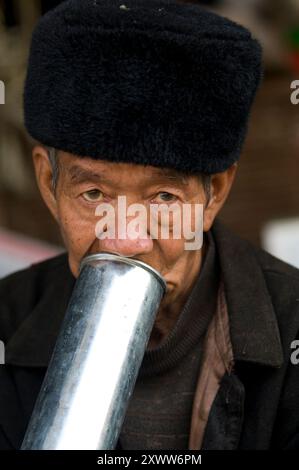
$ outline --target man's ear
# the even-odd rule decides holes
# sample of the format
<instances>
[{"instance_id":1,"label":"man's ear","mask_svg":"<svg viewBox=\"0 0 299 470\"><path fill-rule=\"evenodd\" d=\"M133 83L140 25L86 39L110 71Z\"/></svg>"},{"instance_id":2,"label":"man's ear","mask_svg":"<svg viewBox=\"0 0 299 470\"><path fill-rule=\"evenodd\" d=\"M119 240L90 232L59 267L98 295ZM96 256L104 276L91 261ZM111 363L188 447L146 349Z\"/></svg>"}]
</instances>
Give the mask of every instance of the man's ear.
<instances>
[{"instance_id":1,"label":"man's ear","mask_svg":"<svg viewBox=\"0 0 299 470\"><path fill-rule=\"evenodd\" d=\"M211 186L210 191L211 195L210 200L204 212L203 230L206 232L212 227L215 218L224 204L228 196L230 191L236 174L237 168L237 163L234 163L233 165L223 172L214 174L211 177Z\"/></svg>"},{"instance_id":2,"label":"man's ear","mask_svg":"<svg viewBox=\"0 0 299 470\"><path fill-rule=\"evenodd\" d=\"M48 155L48 151L43 147L38 145L33 148L32 154L34 167L35 171L36 179L41 195L45 203L56 220L58 220L57 213L57 203L55 195L52 184L53 174L51 164Z\"/></svg>"}]
</instances>

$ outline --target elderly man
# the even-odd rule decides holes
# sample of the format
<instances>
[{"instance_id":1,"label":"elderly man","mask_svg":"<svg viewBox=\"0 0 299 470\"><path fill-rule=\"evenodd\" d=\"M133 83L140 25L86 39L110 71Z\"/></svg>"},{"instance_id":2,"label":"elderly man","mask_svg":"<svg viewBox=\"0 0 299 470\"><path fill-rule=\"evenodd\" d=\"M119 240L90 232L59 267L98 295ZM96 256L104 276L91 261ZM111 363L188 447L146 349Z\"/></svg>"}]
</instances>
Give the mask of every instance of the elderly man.
<instances>
[{"instance_id":1,"label":"elderly man","mask_svg":"<svg viewBox=\"0 0 299 470\"><path fill-rule=\"evenodd\" d=\"M24 96L26 127L36 142L32 153L37 182L44 201L60 227L67 253L10 276L0 282L0 338L5 344L5 365L1 365L0 410L0 449L14 449L20 446L46 371L83 256L104 251L133 257L150 265L164 276L168 288L160 306L119 437L118 449L299 449L299 368L289 360L299 325L299 272L235 236L218 221L217 217L231 189L253 99L261 77L261 48L245 28L194 5L168 0L127 0L125 4L115 0L68 0L42 18L34 31ZM115 206L119 196L126 196L128 204L140 203L147 207L151 203L203 205L203 246L194 250L186 250L184 238L123 237L99 238L95 232L95 209L102 201Z\"/></svg>"}]
</instances>

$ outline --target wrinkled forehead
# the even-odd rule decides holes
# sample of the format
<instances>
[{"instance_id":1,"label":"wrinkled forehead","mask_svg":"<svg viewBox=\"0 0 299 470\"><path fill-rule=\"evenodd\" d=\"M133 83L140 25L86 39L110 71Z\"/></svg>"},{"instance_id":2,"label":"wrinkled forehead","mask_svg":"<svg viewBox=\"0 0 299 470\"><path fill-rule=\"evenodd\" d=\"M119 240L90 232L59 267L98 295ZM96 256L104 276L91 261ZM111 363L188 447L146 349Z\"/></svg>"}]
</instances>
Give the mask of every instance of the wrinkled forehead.
<instances>
[{"instance_id":1,"label":"wrinkled forehead","mask_svg":"<svg viewBox=\"0 0 299 470\"><path fill-rule=\"evenodd\" d=\"M95 180L95 179L108 181L117 178L127 177L136 178L146 182L159 182L164 181L170 183L177 184L182 187L187 186L191 176L195 176L194 175L171 168L159 167L131 163L113 162L103 159L94 159L87 157L80 157L62 152L59 160L61 167L64 169L68 179L75 183L90 179Z\"/></svg>"}]
</instances>

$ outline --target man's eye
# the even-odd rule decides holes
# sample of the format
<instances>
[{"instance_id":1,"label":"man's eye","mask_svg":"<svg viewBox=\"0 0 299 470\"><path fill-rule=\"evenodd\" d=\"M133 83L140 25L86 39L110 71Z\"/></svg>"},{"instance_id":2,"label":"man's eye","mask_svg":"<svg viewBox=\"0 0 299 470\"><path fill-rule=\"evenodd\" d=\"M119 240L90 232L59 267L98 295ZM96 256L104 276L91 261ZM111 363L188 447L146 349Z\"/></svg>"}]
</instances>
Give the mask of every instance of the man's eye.
<instances>
[{"instance_id":1,"label":"man's eye","mask_svg":"<svg viewBox=\"0 0 299 470\"><path fill-rule=\"evenodd\" d=\"M161 192L157 194L159 195L163 202L173 202L177 200L177 196L173 194L166 192Z\"/></svg>"},{"instance_id":2,"label":"man's eye","mask_svg":"<svg viewBox=\"0 0 299 470\"><path fill-rule=\"evenodd\" d=\"M102 193L100 190L94 189L95 190L90 190L83 193L83 197L86 201L91 202L96 202L100 201L101 197L102 197Z\"/></svg>"}]
</instances>

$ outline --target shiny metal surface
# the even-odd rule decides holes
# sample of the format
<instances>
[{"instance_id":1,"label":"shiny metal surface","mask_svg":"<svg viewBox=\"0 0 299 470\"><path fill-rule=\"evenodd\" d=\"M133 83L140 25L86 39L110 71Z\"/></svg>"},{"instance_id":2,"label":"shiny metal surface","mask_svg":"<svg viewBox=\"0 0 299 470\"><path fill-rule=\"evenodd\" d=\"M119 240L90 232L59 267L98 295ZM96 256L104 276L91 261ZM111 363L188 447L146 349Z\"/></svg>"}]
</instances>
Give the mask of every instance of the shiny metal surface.
<instances>
[{"instance_id":1,"label":"shiny metal surface","mask_svg":"<svg viewBox=\"0 0 299 470\"><path fill-rule=\"evenodd\" d=\"M143 357L160 303L165 291L166 285L159 273L144 263L117 255L102 253L86 257L82 262L80 274L78 278L67 309L50 364L23 442L22 449L63 450L81 450L114 449L116 444Z\"/></svg>"}]
</instances>

